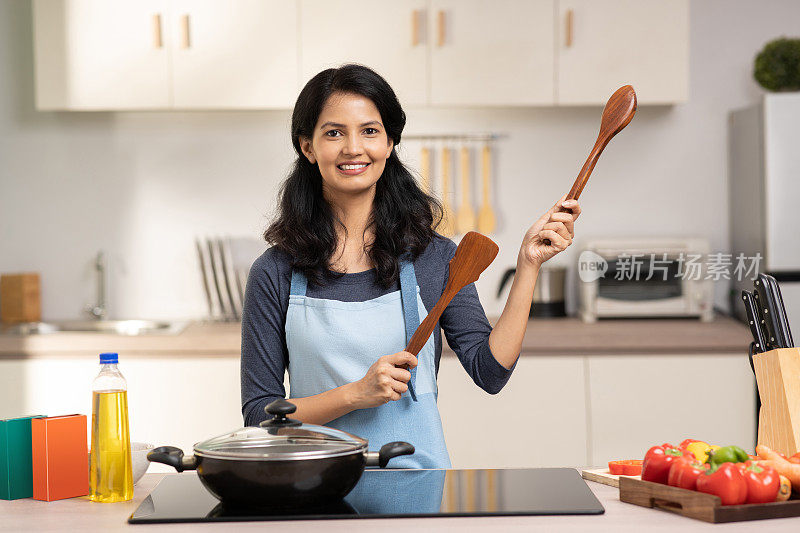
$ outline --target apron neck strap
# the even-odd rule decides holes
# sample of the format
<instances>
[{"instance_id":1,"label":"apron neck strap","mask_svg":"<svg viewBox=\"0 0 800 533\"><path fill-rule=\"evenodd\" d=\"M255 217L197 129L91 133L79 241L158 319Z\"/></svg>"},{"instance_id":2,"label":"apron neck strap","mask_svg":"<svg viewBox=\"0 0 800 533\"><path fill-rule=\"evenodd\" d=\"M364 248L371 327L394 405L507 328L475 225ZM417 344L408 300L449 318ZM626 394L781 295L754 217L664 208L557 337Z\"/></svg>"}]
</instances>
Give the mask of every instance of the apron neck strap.
<instances>
[{"instance_id":1,"label":"apron neck strap","mask_svg":"<svg viewBox=\"0 0 800 533\"><path fill-rule=\"evenodd\" d=\"M307 281L306 277L302 273L302 272L296 269L292 269L292 274L290 288L290 295L306 296L307 287Z\"/></svg>"},{"instance_id":2,"label":"apron neck strap","mask_svg":"<svg viewBox=\"0 0 800 533\"><path fill-rule=\"evenodd\" d=\"M411 338L419 326L420 322L417 301L417 282L413 263L405 256L401 259L400 272L400 283L401 295L406 334L406 345L410 342Z\"/></svg>"}]
</instances>

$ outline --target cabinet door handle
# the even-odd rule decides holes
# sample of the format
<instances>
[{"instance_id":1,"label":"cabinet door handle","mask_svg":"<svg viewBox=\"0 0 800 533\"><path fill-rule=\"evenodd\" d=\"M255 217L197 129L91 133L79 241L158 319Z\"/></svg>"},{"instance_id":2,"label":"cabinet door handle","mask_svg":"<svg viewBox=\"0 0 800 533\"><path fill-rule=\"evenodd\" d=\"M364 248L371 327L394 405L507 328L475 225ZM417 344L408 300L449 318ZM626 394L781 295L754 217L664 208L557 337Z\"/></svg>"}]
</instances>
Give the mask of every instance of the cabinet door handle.
<instances>
[{"instance_id":1,"label":"cabinet door handle","mask_svg":"<svg viewBox=\"0 0 800 533\"><path fill-rule=\"evenodd\" d=\"M438 37L437 41L439 48L445 44L446 33L445 11L439 11L437 15Z\"/></svg>"},{"instance_id":2,"label":"cabinet door handle","mask_svg":"<svg viewBox=\"0 0 800 533\"><path fill-rule=\"evenodd\" d=\"M416 47L420 43L419 34L419 29L420 10L412 10L412 47Z\"/></svg>"},{"instance_id":3,"label":"cabinet door handle","mask_svg":"<svg viewBox=\"0 0 800 533\"><path fill-rule=\"evenodd\" d=\"M161 14L154 14L152 18L153 40L153 44L156 49L160 49L163 48L162 30L161 21Z\"/></svg>"},{"instance_id":4,"label":"cabinet door handle","mask_svg":"<svg viewBox=\"0 0 800 533\"><path fill-rule=\"evenodd\" d=\"M181 30L182 38L181 47L185 49L189 49L191 45L190 32L190 22L188 13L181 16Z\"/></svg>"},{"instance_id":5,"label":"cabinet door handle","mask_svg":"<svg viewBox=\"0 0 800 533\"><path fill-rule=\"evenodd\" d=\"M565 41L566 47L571 47L573 43L573 22L574 16L573 9L568 9L566 12L566 16Z\"/></svg>"}]
</instances>

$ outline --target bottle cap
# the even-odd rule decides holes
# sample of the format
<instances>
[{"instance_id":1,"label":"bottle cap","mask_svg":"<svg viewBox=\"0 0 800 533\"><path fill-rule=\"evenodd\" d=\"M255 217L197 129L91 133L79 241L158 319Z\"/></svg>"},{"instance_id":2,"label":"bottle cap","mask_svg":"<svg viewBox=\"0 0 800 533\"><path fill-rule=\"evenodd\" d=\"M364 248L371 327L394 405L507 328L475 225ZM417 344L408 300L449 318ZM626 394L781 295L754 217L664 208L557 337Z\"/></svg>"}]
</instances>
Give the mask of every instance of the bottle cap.
<instances>
[{"instance_id":1,"label":"bottle cap","mask_svg":"<svg viewBox=\"0 0 800 533\"><path fill-rule=\"evenodd\" d=\"M118 353L101 353L99 356L100 360L100 364L118 364Z\"/></svg>"}]
</instances>

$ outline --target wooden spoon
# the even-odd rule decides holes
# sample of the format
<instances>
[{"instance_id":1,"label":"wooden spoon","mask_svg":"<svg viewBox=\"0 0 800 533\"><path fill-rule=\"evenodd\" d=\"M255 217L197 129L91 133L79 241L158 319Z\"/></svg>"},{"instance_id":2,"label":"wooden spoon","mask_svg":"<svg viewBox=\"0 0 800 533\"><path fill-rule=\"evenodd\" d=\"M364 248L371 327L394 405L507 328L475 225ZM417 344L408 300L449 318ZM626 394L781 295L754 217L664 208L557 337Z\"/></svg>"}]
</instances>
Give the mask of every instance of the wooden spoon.
<instances>
[{"instance_id":1,"label":"wooden spoon","mask_svg":"<svg viewBox=\"0 0 800 533\"><path fill-rule=\"evenodd\" d=\"M442 236L449 237L453 236L455 232L454 223L454 217L450 202L450 161L450 148L444 147L441 154L442 164L442 199L443 219L438 229Z\"/></svg>"},{"instance_id":2,"label":"wooden spoon","mask_svg":"<svg viewBox=\"0 0 800 533\"><path fill-rule=\"evenodd\" d=\"M420 172L422 180L422 189L426 194L430 194L431 187L430 186L430 151L427 146L423 146L420 155Z\"/></svg>"},{"instance_id":3,"label":"wooden spoon","mask_svg":"<svg viewBox=\"0 0 800 533\"><path fill-rule=\"evenodd\" d=\"M406 350L416 356L427 341L441 315L454 296L465 286L477 280L479 276L493 261L499 250L498 245L484 235L474 232L469 232L462 239L458 246L455 254L449 263L449 277L443 293L435 305L421 323L409 342Z\"/></svg>"},{"instance_id":4,"label":"wooden spoon","mask_svg":"<svg viewBox=\"0 0 800 533\"><path fill-rule=\"evenodd\" d=\"M462 146L460 153L461 187L462 196L461 203L456 218L456 229L458 233L465 234L474 229L476 217L475 212L471 204L470 183L470 154L468 146Z\"/></svg>"},{"instance_id":5,"label":"wooden spoon","mask_svg":"<svg viewBox=\"0 0 800 533\"><path fill-rule=\"evenodd\" d=\"M604 149L612 138L629 124L636 112L637 108L636 93L631 85L625 85L614 92L607 102L602 114L600 131L595 144L577 177L565 200L578 199ZM543 244L550 245L549 239L545 239ZM559 211L569 212L565 208Z\"/></svg>"},{"instance_id":6,"label":"wooden spoon","mask_svg":"<svg viewBox=\"0 0 800 533\"><path fill-rule=\"evenodd\" d=\"M487 143L482 150L482 197L481 206L478 213L477 226L478 231L484 234L490 234L494 232L496 224L496 218L490 203L489 195L490 183L491 155L491 151L490 147Z\"/></svg>"}]
</instances>

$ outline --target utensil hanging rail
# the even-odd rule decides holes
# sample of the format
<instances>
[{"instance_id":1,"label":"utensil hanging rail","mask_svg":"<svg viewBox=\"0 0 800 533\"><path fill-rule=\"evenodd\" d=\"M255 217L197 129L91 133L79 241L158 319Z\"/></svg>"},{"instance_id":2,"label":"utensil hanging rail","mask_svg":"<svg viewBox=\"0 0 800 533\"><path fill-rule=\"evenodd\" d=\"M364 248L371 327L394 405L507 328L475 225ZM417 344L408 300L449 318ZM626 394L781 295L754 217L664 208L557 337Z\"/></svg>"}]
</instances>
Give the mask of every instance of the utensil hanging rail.
<instances>
[{"instance_id":1,"label":"utensil hanging rail","mask_svg":"<svg viewBox=\"0 0 800 533\"><path fill-rule=\"evenodd\" d=\"M509 134L489 133L484 134L435 134L405 135L402 139L409 140L436 141L446 140L447 141L481 141L485 142L508 138Z\"/></svg>"}]
</instances>

